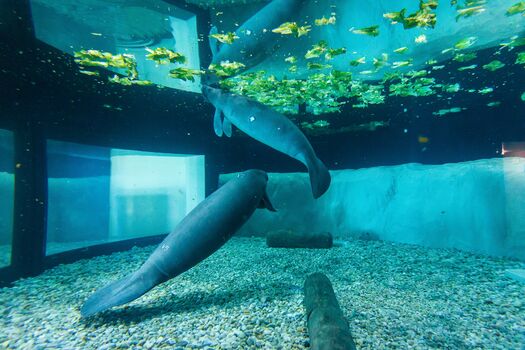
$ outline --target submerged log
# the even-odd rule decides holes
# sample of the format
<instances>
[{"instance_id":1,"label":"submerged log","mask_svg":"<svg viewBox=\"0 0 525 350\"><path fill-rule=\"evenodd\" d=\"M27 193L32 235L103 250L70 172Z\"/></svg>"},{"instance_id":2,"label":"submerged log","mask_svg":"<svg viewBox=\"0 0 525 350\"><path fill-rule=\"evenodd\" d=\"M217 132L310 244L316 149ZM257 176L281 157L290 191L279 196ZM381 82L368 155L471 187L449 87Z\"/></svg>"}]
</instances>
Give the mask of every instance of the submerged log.
<instances>
[{"instance_id":1,"label":"submerged log","mask_svg":"<svg viewBox=\"0 0 525 350\"><path fill-rule=\"evenodd\" d=\"M333 245L333 240L332 236L329 232L325 232L313 234L306 234L293 231L283 230L280 230L267 233L266 239L268 247L279 248L331 248Z\"/></svg>"},{"instance_id":2,"label":"submerged log","mask_svg":"<svg viewBox=\"0 0 525 350\"><path fill-rule=\"evenodd\" d=\"M356 348L350 332L348 323L343 314L336 297L329 279L323 273L314 273L307 277L304 287L304 303L306 310L308 331L310 338L310 346L312 350L355 350Z\"/></svg>"}]
</instances>

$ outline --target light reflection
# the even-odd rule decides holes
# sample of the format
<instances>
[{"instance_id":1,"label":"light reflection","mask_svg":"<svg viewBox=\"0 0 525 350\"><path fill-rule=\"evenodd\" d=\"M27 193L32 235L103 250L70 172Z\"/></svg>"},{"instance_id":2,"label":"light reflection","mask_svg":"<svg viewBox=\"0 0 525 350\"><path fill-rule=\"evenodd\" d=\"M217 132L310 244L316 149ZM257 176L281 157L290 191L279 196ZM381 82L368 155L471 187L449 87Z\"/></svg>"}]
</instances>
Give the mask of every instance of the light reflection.
<instances>
[{"instance_id":1,"label":"light reflection","mask_svg":"<svg viewBox=\"0 0 525 350\"><path fill-rule=\"evenodd\" d=\"M524 157L525 159L525 142L504 142L502 143L501 152L502 156L507 157Z\"/></svg>"}]
</instances>

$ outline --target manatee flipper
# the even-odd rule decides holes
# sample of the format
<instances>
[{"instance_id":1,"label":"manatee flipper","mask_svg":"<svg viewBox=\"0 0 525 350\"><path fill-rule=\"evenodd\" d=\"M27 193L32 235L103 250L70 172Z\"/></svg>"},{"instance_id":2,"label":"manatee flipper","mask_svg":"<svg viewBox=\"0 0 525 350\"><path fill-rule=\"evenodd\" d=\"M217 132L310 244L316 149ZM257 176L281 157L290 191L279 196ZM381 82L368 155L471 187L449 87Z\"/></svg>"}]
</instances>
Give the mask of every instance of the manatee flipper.
<instances>
[{"instance_id":1,"label":"manatee flipper","mask_svg":"<svg viewBox=\"0 0 525 350\"><path fill-rule=\"evenodd\" d=\"M311 184L311 188L313 193L314 198L318 198L322 195L327 191L329 187L331 182L331 178L330 174L328 170L321 160L314 156L311 160L306 163L308 170Z\"/></svg>"},{"instance_id":2,"label":"manatee flipper","mask_svg":"<svg viewBox=\"0 0 525 350\"><path fill-rule=\"evenodd\" d=\"M215 133L218 137L222 137L223 133L223 129L222 112L220 109L216 108L215 113L213 119L213 124Z\"/></svg>"},{"instance_id":3,"label":"manatee flipper","mask_svg":"<svg viewBox=\"0 0 525 350\"><path fill-rule=\"evenodd\" d=\"M263 209L267 209L270 211L275 212L277 211L274 207L270 200L268 195L265 190L265 192L259 204L258 203L258 208Z\"/></svg>"},{"instance_id":4,"label":"manatee flipper","mask_svg":"<svg viewBox=\"0 0 525 350\"><path fill-rule=\"evenodd\" d=\"M87 299L81 309L81 317L87 317L115 306L122 305L132 301L143 295L155 286L153 283L146 278L138 276L140 270L121 279L111 283L96 292Z\"/></svg>"},{"instance_id":5,"label":"manatee flipper","mask_svg":"<svg viewBox=\"0 0 525 350\"><path fill-rule=\"evenodd\" d=\"M230 120L225 117L223 119L223 124L222 126L224 133L227 137L231 137L232 135L232 124Z\"/></svg>"},{"instance_id":6,"label":"manatee flipper","mask_svg":"<svg viewBox=\"0 0 525 350\"><path fill-rule=\"evenodd\" d=\"M213 36L210 35L217 34L218 32L218 30L216 26L212 26L209 33L209 44L212 54L213 59L217 54L219 50L219 41L211 37Z\"/></svg>"}]
</instances>

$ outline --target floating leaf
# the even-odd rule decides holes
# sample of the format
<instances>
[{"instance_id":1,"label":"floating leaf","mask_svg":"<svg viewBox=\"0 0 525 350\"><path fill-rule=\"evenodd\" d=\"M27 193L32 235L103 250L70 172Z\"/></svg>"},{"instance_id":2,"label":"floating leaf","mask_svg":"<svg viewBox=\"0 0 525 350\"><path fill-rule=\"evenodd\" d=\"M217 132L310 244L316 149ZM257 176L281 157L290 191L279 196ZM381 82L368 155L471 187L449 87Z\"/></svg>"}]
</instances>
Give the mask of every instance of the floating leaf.
<instances>
[{"instance_id":1,"label":"floating leaf","mask_svg":"<svg viewBox=\"0 0 525 350\"><path fill-rule=\"evenodd\" d=\"M412 63L412 59L408 59L410 60L400 61L393 62L392 67L392 68L396 69L398 68L410 66Z\"/></svg>"},{"instance_id":2,"label":"floating leaf","mask_svg":"<svg viewBox=\"0 0 525 350\"><path fill-rule=\"evenodd\" d=\"M525 13L525 1L519 1L519 2L513 5L509 8L507 9L506 14L508 16L510 16L521 13Z\"/></svg>"},{"instance_id":3,"label":"floating leaf","mask_svg":"<svg viewBox=\"0 0 525 350\"><path fill-rule=\"evenodd\" d=\"M494 89L490 87L488 87L478 90L478 93L483 94L488 94L493 92L494 90Z\"/></svg>"},{"instance_id":4,"label":"floating leaf","mask_svg":"<svg viewBox=\"0 0 525 350\"><path fill-rule=\"evenodd\" d=\"M311 26L307 25L308 26L300 26L295 22L286 22L282 24L277 28L273 29L272 32L277 33L284 35L295 35L296 37L300 37L307 34L311 30Z\"/></svg>"},{"instance_id":5,"label":"floating leaf","mask_svg":"<svg viewBox=\"0 0 525 350\"><path fill-rule=\"evenodd\" d=\"M443 85L442 88L443 91L449 93L455 93L459 91L460 89L460 84L458 83L450 85Z\"/></svg>"},{"instance_id":6,"label":"floating leaf","mask_svg":"<svg viewBox=\"0 0 525 350\"><path fill-rule=\"evenodd\" d=\"M215 33L217 34L212 34L209 36L215 39L222 43L228 44L232 44L236 39L240 39L239 38L236 34L232 32L229 32L224 34Z\"/></svg>"},{"instance_id":7,"label":"floating leaf","mask_svg":"<svg viewBox=\"0 0 525 350\"><path fill-rule=\"evenodd\" d=\"M285 60L285 62L292 63L290 64L295 64L297 62L297 58L294 56L289 56L291 57L287 57Z\"/></svg>"},{"instance_id":8,"label":"floating leaf","mask_svg":"<svg viewBox=\"0 0 525 350\"><path fill-rule=\"evenodd\" d=\"M144 80L131 79L127 77L122 77L122 78L117 75L115 75L107 80L110 82L126 86L130 86L134 85L145 86L153 85L154 84L150 81Z\"/></svg>"},{"instance_id":9,"label":"floating leaf","mask_svg":"<svg viewBox=\"0 0 525 350\"><path fill-rule=\"evenodd\" d=\"M373 60L373 64L376 69L379 69L388 64L388 54L384 53L378 58L374 58Z\"/></svg>"},{"instance_id":10,"label":"floating leaf","mask_svg":"<svg viewBox=\"0 0 525 350\"><path fill-rule=\"evenodd\" d=\"M491 71L495 71L500 69L504 67L505 65L505 64L498 60L494 60L489 63L484 65L483 64L483 69L485 69Z\"/></svg>"},{"instance_id":11,"label":"floating leaf","mask_svg":"<svg viewBox=\"0 0 525 350\"><path fill-rule=\"evenodd\" d=\"M396 52L394 53L402 54L406 53L408 51L408 47L401 47L392 51Z\"/></svg>"},{"instance_id":12,"label":"floating leaf","mask_svg":"<svg viewBox=\"0 0 525 350\"><path fill-rule=\"evenodd\" d=\"M429 27L434 28L436 23L436 14L432 11L437 8L438 2L434 0L426 1L420 0L419 5L419 10L405 17L406 9L402 9L401 11L397 12L392 12L383 14L384 18L390 19L392 24L402 23L405 29L410 29L416 27Z\"/></svg>"},{"instance_id":13,"label":"floating leaf","mask_svg":"<svg viewBox=\"0 0 525 350\"><path fill-rule=\"evenodd\" d=\"M437 20L436 14L427 10L421 10L412 14L404 19L403 24L405 29L409 29L417 27L427 27L434 28Z\"/></svg>"},{"instance_id":14,"label":"floating leaf","mask_svg":"<svg viewBox=\"0 0 525 350\"><path fill-rule=\"evenodd\" d=\"M347 52L346 48L342 47L344 48L332 49L328 49L328 51L325 55L325 59L328 60L330 60L337 56L344 54Z\"/></svg>"},{"instance_id":15,"label":"floating leaf","mask_svg":"<svg viewBox=\"0 0 525 350\"><path fill-rule=\"evenodd\" d=\"M336 19L335 15L330 16L332 17L326 18L324 16L320 19L315 19L314 23L315 23L316 26L321 26L332 25L336 23Z\"/></svg>"},{"instance_id":16,"label":"floating leaf","mask_svg":"<svg viewBox=\"0 0 525 350\"><path fill-rule=\"evenodd\" d=\"M152 50L153 49L145 48L150 53L146 55L146 59L154 61L158 64L178 63L183 64L186 62L185 56L177 52L175 52L166 48L159 47Z\"/></svg>"},{"instance_id":17,"label":"floating leaf","mask_svg":"<svg viewBox=\"0 0 525 350\"><path fill-rule=\"evenodd\" d=\"M427 38L425 34L422 34L418 36L414 39L415 43L419 44L426 43L427 43Z\"/></svg>"},{"instance_id":18,"label":"floating leaf","mask_svg":"<svg viewBox=\"0 0 525 350\"><path fill-rule=\"evenodd\" d=\"M308 59L317 58L327 51L328 47L328 45L326 41L323 40L318 43L313 45L312 49L311 49L305 54L305 58Z\"/></svg>"},{"instance_id":19,"label":"floating leaf","mask_svg":"<svg viewBox=\"0 0 525 350\"><path fill-rule=\"evenodd\" d=\"M332 68L332 66L328 64L313 63L309 62L308 61L307 68L310 70L316 70L327 69Z\"/></svg>"},{"instance_id":20,"label":"floating leaf","mask_svg":"<svg viewBox=\"0 0 525 350\"><path fill-rule=\"evenodd\" d=\"M506 45L511 48L522 46L525 45L525 38L521 38L516 37L512 38L511 42Z\"/></svg>"},{"instance_id":21,"label":"floating leaf","mask_svg":"<svg viewBox=\"0 0 525 350\"><path fill-rule=\"evenodd\" d=\"M459 71L472 70L476 68L477 68L477 64L472 64L474 65L459 67L457 70Z\"/></svg>"},{"instance_id":22,"label":"floating leaf","mask_svg":"<svg viewBox=\"0 0 525 350\"><path fill-rule=\"evenodd\" d=\"M107 68L111 67L115 68L124 69L128 78L132 80L137 79L138 75L136 60L133 55L125 54L120 54L114 55L108 52L103 52L96 50L83 50L76 52L74 52L75 62L81 66L86 67L94 67Z\"/></svg>"},{"instance_id":23,"label":"floating leaf","mask_svg":"<svg viewBox=\"0 0 525 350\"><path fill-rule=\"evenodd\" d=\"M458 62L467 62L472 60L476 58L477 56L478 55L474 52L470 52L472 53L459 53L454 56L453 60L457 61Z\"/></svg>"},{"instance_id":24,"label":"floating leaf","mask_svg":"<svg viewBox=\"0 0 525 350\"><path fill-rule=\"evenodd\" d=\"M357 66L361 64L365 64L366 62L366 57L362 57L360 58L359 58L355 60L350 61L350 65L353 66Z\"/></svg>"},{"instance_id":25,"label":"floating leaf","mask_svg":"<svg viewBox=\"0 0 525 350\"><path fill-rule=\"evenodd\" d=\"M458 113L467 108L457 107L452 107L454 108L446 109L442 109L436 112L431 113L434 115L442 116L451 113Z\"/></svg>"},{"instance_id":26,"label":"floating leaf","mask_svg":"<svg viewBox=\"0 0 525 350\"><path fill-rule=\"evenodd\" d=\"M406 10L405 8L398 12L392 12L383 14L383 17L391 20L391 24L403 23L404 21Z\"/></svg>"},{"instance_id":27,"label":"floating leaf","mask_svg":"<svg viewBox=\"0 0 525 350\"><path fill-rule=\"evenodd\" d=\"M309 129L311 130L319 128L325 128L331 125L330 124L328 121L324 120L318 120L312 123L307 122L303 122L301 123L301 127L305 129Z\"/></svg>"},{"instance_id":28,"label":"floating leaf","mask_svg":"<svg viewBox=\"0 0 525 350\"><path fill-rule=\"evenodd\" d=\"M185 81L189 81L193 82L195 81L195 77L204 73L203 71L189 68L182 67L178 67L170 70L169 75L170 78L179 79Z\"/></svg>"},{"instance_id":29,"label":"floating leaf","mask_svg":"<svg viewBox=\"0 0 525 350\"><path fill-rule=\"evenodd\" d=\"M454 48L458 50L462 50L471 47L477 41L477 37L469 37L462 39L457 42L454 44Z\"/></svg>"},{"instance_id":30,"label":"floating leaf","mask_svg":"<svg viewBox=\"0 0 525 350\"><path fill-rule=\"evenodd\" d=\"M375 25L373 26L357 29L353 29L351 33L358 34L373 36L374 37L379 35L379 25Z\"/></svg>"},{"instance_id":31,"label":"floating leaf","mask_svg":"<svg viewBox=\"0 0 525 350\"><path fill-rule=\"evenodd\" d=\"M516 59L515 64L525 64L525 52L519 52Z\"/></svg>"},{"instance_id":32,"label":"floating leaf","mask_svg":"<svg viewBox=\"0 0 525 350\"><path fill-rule=\"evenodd\" d=\"M243 68L245 68L245 65L239 62L235 62L223 61L218 64L212 64L208 67L209 71L220 77L228 77L232 76L236 74Z\"/></svg>"},{"instance_id":33,"label":"floating leaf","mask_svg":"<svg viewBox=\"0 0 525 350\"><path fill-rule=\"evenodd\" d=\"M465 8L461 8L457 9L457 13L456 20L457 21L461 18L466 18L483 12L486 10L484 6L480 5L481 6L474 6Z\"/></svg>"},{"instance_id":34,"label":"floating leaf","mask_svg":"<svg viewBox=\"0 0 525 350\"><path fill-rule=\"evenodd\" d=\"M83 70L79 70L79 73L90 76L98 76L101 74L97 71L91 71Z\"/></svg>"}]
</instances>

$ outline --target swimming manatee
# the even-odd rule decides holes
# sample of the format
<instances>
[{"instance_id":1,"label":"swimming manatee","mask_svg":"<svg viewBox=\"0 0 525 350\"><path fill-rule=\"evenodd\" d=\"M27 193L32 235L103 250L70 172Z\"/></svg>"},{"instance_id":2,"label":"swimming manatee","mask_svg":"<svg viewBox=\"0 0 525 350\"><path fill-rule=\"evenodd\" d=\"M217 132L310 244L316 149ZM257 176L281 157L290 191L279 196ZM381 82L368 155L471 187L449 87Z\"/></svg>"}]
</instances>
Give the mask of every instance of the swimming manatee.
<instances>
[{"instance_id":1,"label":"swimming manatee","mask_svg":"<svg viewBox=\"0 0 525 350\"><path fill-rule=\"evenodd\" d=\"M126 304L138 298L156 286L180 274L194 266L212 254L227 242L231 237L250 217L256 208L266 208L271 211L275 211L266 193L268 177L264 171L258 170L249 170L239 174L221 187L193 209L161 243L139 269L120 280L111 283L99 290L89 297L81 309L81 317L87 317L115 306Z\"/></svg>"},{"instance_id":2,"label":"swimming manatee","mask_svg":"<svg viewBox=\"0 0 525 350\"><path fill-rule=\"evenodd\" d=\"M257 12L240 26L235 32L238 38L231 44L222 44L210 37L210 46L213 56L212 63L219 64L223 61L238 62L245 64L244 69L248 69L261 62L270 56L280 47L282 40L287 39L283 35L272 32L272 29L278 28L282 23L294 21L301 8L307 0L273 0ZM218 33L215 27L211 30L210 34Z\"/></svg>"},{"instance_id":3,"label":"swimming manatee","mask_svg":"<svg viewBox=\"0 0 525 350\"><path fill-rule=\"evenodd\" d=\"M331 182L331 176L325 165L317 157L311 145L306 137L292 121L282 114L258 102L245 97L229 93L214 87L203 85L202 92L204 96L216 109L213 122L215 131L218 136L222 136L223 131L227 136L231 136L231 123L251 137L303 163L308 169L313 196L317 198L326 192Z\"/></svg>"}]
</instances>

